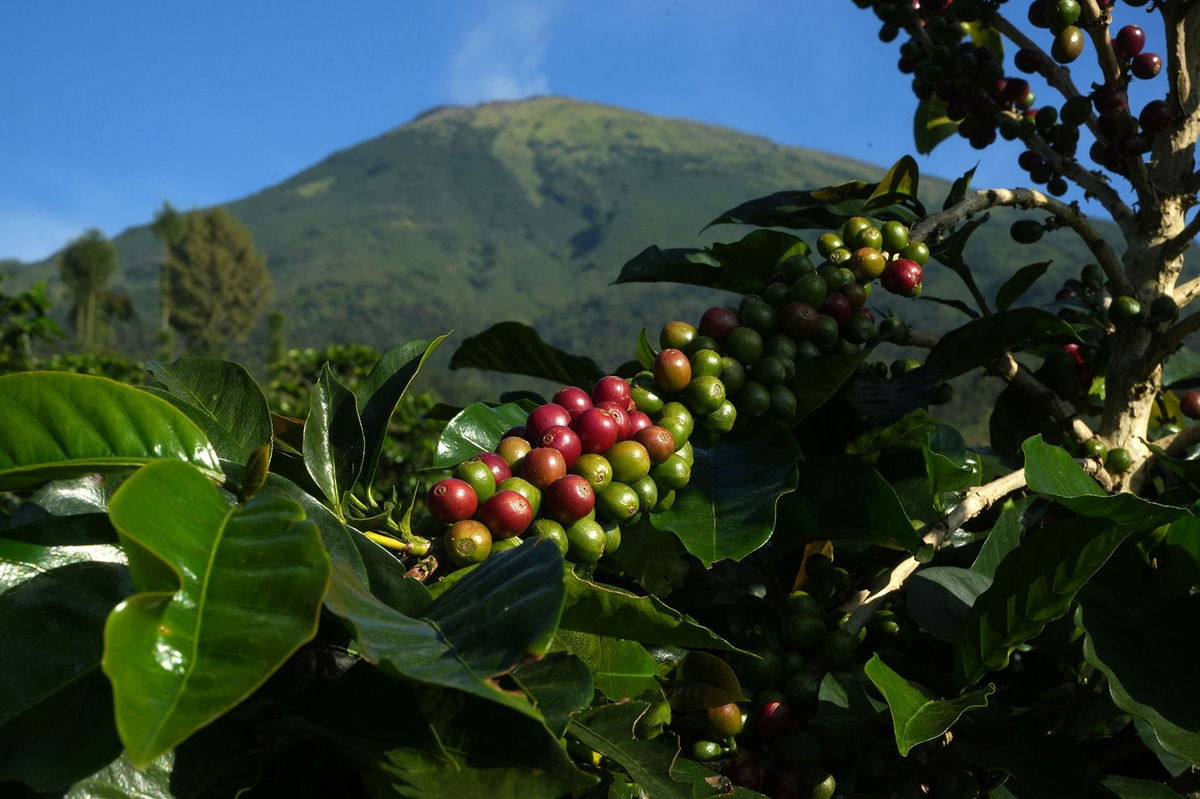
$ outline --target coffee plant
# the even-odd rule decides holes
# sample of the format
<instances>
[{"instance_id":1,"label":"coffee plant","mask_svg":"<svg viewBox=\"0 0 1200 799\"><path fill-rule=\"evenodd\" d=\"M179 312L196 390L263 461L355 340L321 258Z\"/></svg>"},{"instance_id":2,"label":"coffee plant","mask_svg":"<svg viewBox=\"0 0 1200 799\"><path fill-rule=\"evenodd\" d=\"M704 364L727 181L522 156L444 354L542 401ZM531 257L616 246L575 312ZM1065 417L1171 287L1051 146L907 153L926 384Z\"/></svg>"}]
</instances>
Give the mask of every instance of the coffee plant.
<instances>
[{"instance_id":1,"label":"coffee plant","mask_svg":"<svg viewBox=\"0 0 1200 799\"><path fill-rule=\"evenodd\" d=\"M753 227L739 240L703 248L646 249L623 266L616 282L675 281L729 292L730 303L631 337L631 360L610 370L545 343L532 328L507 322L463 341L450 364L548 379L561 388L426 413L444 423L430 460L393 442L410 434L389 424L422 365L446 337L405 343L349 374L327 364L311 382L276 371L291 397L280 415L241 365L207 358L148 363L145 386L84 374L24 371L0 377L0 489L5 493L0 584L0 788L5 796L268 797L934 797L1175 797L1200 794L1199 476L1200 360L1182 344L1200 325L1182 258L1199 226L1194 148L1200 123L1200 4L1178 0L1037 0L1019 5L998 0L854 0L878 15L916 94L919 150L957 132L979 148L1017 139L1034 188L971 190L968 172L933 213L920 200L916 162L905 156L880 180L777 193L736 206L711 222ZM963 249L993 207L1037 211L1010 227L1016 247L1059 227L1075 232L1093 255L1045 307L1016 305L1049 265L1022 267L989 299L976 284ZM967 323L941 335L920 328L914 303L880 319L868 308L875 291L914 298L931 268L957 275L973 299ZM989 414L989 446L972 446L935 415L957 377L982 371L1007 383ZM1074 183L1116 221L1123 242L1109 241L1065 194ZM1081 93L1065 65L1095 50L1098 81ZM1030 82L1004 66L1007 41L1016 71L1041 77L1063 104L1039 106ZM1166 52L1150 55L1135 19L1162 23ZM1126 96L1135 79L1162 87L1136 116ZM393 477L428 467L423 488ZM1095 167L1076 159L1085 134Z\"/></svg>"}]
</instances>

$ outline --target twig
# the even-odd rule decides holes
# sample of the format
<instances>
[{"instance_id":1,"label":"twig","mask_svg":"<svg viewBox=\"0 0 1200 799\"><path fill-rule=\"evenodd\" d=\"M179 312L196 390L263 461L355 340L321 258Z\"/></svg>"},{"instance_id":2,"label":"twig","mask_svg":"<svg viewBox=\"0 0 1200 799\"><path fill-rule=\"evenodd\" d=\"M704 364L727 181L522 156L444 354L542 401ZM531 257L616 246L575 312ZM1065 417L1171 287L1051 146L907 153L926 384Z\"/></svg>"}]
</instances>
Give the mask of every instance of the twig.
<instances>
[{"instance_id":1,"label":"twig","mask_svg":"<svg viewBox=\"0 0 1200 799\"><path fill-rule=\"evenodd\" d=\"M1011 352L1006 351L991 362L988 367L990 371L1043 403L1054 420L1060 422L1070 422L1070 432L1077 441L1083 442L1094 438L1095 434L1085 422L1077 416L1077 412L1071 404L1061 398L1015 359Z\"/></svg>"},{"instance_id":2,"label":"twig","mask_svg":"<svg viewBox=\"0 0 1200 799\"><path fill-rule=\"evenodd\" d=\"M1177 287L1173 297L1179 307L1183 307L1192 301L1195 297L1200 296L1200 278L1196 278Z\"/></svg>"},{"instance_id":3,"label":"twig","mask_svg":"<svg viewBox=\"0 0 1200 799\"><path fill-rule=\"evenodd\" d=\"M949 209L929 216L917 223L909 234L913 239L922 241L932 237L978 213L995 206L1011 206L1047 210L1076 233L1096 258L1115 292L1121 294L1132 294L1133 290L1119 258L1114 250L1076 205L1068 204L1034 189L1018 188L1014 189L988 189L967 197Z\"/></svg>"},{"instance_id":4,"label":"twig","mask_svg":"<svg viewBox=\"0 0 1200 799\"><path fill-rule=\"evenodd\" d=\"M909 328L904 339L898 343L904 345L929 349L935 347L940 340L940 336L930 331L913 328Z\"/></svg>"},{"instance_id":5,"label":"twig","mask_svg":"<svg viewBox=\"0 0 1200 799\"><path fill-rule=\"evenodd\" d=\"M1200 330L1200 310L1183 318L1163 334L1162 344L1159 349L1163 356L1172 352L1190 335Z\"/></svg>"},{"instance_id":6,"label":"twig","mask_svg":"<svg viewBox=\"0 0 1200 799\"><path fill-rule=\"evenodd\" d=\"M969 489L961 502L937 524L932 527L922 538L923 543L937 549L943 545L949 534L1008 495L1026 487L1025 469L1020 469L987 484ZM841 609L851 614L849 619L842 627L855 635L867 623L875 611L875 607L887 596L900 589L908 579L921 565L914 555L899 562L892 570L883 583L873 591L860 591L843 605Z\"/></svg>"},{"instance_id":7,"label":"twig","mask_svg":"<svg viewBox=\"0 0 1200 799\"><path fill-rule=\"evenodd\" d=\"M1185 454L1192 447L1200 443L1200 424L1195 424L1182 430L1177 433L1166 436L1151 442L1152 445L1163 450L1169 457L1179 457Z\"/></svg>"}]
</instances>

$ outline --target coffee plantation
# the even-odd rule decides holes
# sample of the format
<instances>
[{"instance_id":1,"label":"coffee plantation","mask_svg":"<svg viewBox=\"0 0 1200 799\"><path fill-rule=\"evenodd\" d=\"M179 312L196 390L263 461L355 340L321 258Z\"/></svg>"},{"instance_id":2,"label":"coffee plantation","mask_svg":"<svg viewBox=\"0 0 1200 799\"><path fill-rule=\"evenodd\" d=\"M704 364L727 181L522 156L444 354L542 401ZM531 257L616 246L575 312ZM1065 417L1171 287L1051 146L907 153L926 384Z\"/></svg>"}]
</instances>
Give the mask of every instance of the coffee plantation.
<instances>
[{"instance_id":1,"label":"coffee plantation","mask_svg":"<svg viewBox=\"0 0 1200 799\"><path fill-rule=\"evenodd\" d=\"M665 312L661 331L626 331L632 359L610 369L547 344L532 328L508 321L461 341L450 364L549 380L557 391L526 390L462 408L429 407L422 424L443 423L431 462L390 423L425 362L446 336L396 346L349 387L327 363L304 398L294 386L275 409L242 365L208 358L148 363L146 384L48 370L0 375L1 630L5 636L0 731L0 794L17 797L573 797L1156 798L1200 795L1199 477L1200 359L1183 344L1200 326L1200 278L1184 279L1184 255L1199 227L1195 149L1200 124L1200 4L1182 1L854 0L879 18L918 99L916 140L924 153L955 132L979 148L1020 140L1019 162L1037 188L972 190L967 172L932 213L921 198L916 160L904 156L881 179L776 193L723 212L710 224L752 227L742 238L704 248L648 248L625 263L616 282L678 282L726 291L729 301L688 320ZM1010 227L1014 248L1061 229L1075 233L1093 255L1044 308L1018 304L1050 265L1028 264L987 297L972 276L965 247L994 207L1037 212ZM988 417L987 446L973 446L935 414L960 376L982 372L1006 383ZM1073 183L1097 201L1121 228L1122 253L1064 195ZM921 307L931 300L960 309L969 320L941 336L921 328ZM924 276L936 268L958 276L970 301L927 296ZM1007 41L1016 71L1041 78L1063 103L1041 106L1029 81L1004 66ZM1083 94L1070 73L1094 50L1098 79ZM1147 53L1145 31L1130 20L1162 22L1166 52ZM1163 97L1131 110L1132 82L1161 83ZM880 291L906 300L884 317L869 309ZM1086 134L1094 171L1075 157Z\"/></svg>"}]
</instances>

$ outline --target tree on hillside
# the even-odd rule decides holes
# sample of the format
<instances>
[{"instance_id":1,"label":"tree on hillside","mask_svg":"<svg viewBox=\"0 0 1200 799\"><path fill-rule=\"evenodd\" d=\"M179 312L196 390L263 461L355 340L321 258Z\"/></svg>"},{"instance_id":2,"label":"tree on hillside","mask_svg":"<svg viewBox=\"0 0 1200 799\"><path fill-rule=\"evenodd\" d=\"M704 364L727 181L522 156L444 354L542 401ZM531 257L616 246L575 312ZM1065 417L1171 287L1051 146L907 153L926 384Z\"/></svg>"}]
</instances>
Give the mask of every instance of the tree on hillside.
<instances>
[{"instance_id":1,"label":"tree on hillside","mask_svg":"<svg viewBox=\"0 0 1200 799\"><path fill-rule=\"evenodd\" d=\"M271 291L265 256L257 250L249 230L222 208L207 211L195 210L181 216L178 237L168 245L167 268L170 292L169 324L184 336L187 351L195 355L218 356L224 353L230 343L246 336L265 307Z\"/></svg>"},{"instance_id":2,"label":"tree on hillside","mask_svg":"<svg viewBox=\"0 0 1200 799\"><path fill-rule=\"evenodd\" d=\"M111 241L99 230L91 229L70 244L61 257L61 276L74 302L72 317L77 345L81 350L92 350L100 348L105 343L106 325L102 310L109 284L117 268L117 252Z\"/></svg>"},{"instance_id":3,"label":"tree on hillside","mask_svg":"<svg viewBox=\"0 0 1200 799\"><path fill-rule=\"evenodd\" d=\"M172 358L173 340L170 321L171 313L171 285L169 275L170 249L173 244L178 241L184 229L183 218L169 202L165 201L151 226L152 233L164 244L163 259L160 271L159 294L159 323L156 338L160 358L167 360Z\"/></svg>"}]
</instances>

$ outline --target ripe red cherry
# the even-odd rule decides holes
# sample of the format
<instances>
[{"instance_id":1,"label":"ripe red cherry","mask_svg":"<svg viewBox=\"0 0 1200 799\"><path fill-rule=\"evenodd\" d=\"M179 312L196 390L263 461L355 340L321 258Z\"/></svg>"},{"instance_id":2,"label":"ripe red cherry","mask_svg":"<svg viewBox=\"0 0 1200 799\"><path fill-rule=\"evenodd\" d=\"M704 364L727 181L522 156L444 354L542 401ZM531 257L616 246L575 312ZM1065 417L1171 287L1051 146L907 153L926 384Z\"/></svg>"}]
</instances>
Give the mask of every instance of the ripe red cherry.
<instances>
[{"instance_id":1,"label":"ripe red cherry","mask_svg":"<svg viewBox=\"0 0 1200 799\"><path fill-rule=\"evenodd\" d=\"M645 448L650 457L652 463L656 464L664 461L675 453L676 447L673 434L665 428L652 425L638 431L635 435L635 440Z\"/></svg>"},{"instance_id":2,"label":"ripe red cherry","mask_svg":"<svg viewBox=\"0 0 1200 799\"><path fill-rule=\"evenodd\" d=\"M1189 391L1181 398L1180 403L1181 412L1190 419L1200 419L1200 391Z\"/></svg>"},{"instance_id":3,"label":"ripe red cherry","mask_svg":"<svg viewBox=\"0 0 1200 799\"><path fill-rule=\"evenodd\" d=\"M917 262L907 259L898 259L889 263L881 277L881 284L885 290L898 295L908 297L914 297L921 293L922 287L923 269Z\"/></svg>"},{"instance_id":4,"label":"ripe red cherry","mask_svg":"<svg viewBox=\"0 0 1200 799\"><path fill-rule=\"evenodd\" d=\"M1107 84L1095 90L1092 97L1095 108L1101 114L1113 115L1121 113L1129 106L1126 94L1119 86Z\"/></svg>"},{"instance_id":5,"label":"ripe red cherry","mask_svg":"<svg viewBox=\"0 0 1200 799\"><path fill-rule=\"evenodd\" d=\"M755 791L759 790L762 786L762 776L758 765L753 760L742 759L724 768L724 774L734 785Z\"/></svg>"},{"instance_id":6,"label":"ripe red cherry","mask_svg":"<svg viewBox=\"0 0 1200 799\"><path fill-rule=\"evenodd\" d=\"M826 296L820 310L820 313L833 317L839 326L845 324L850 318L851 311L848 299L842 294L838 292L829 292Z\"/></svg>"},{"instance_id":7,"label":"ripe red cherry","mask_svg":"<svg viewBox=\"0 0 1200 799\"><path fill-rule=\"evenodd\" d=\"M536 487L543 490L567 473L565 457L556 449L548 447L538 447L530 451L522 462L521 469L521 476Z\"/></svg>"},{"instance_id":8,"label":"ripe red cherry","mask_svg":"<svg viewBox=\"0 0 1200 799\"><path fill-rule=\"evenodd\" d=\"M430 513L439 520L446 523L452 523L472 518L478 506L478 500L474 491L468 483L456 478L449 478L436 482L427 494L427 503Z\"/></svg>"},{"instance_id":9,"label":"ripe red cherry","mask_svg":"<svg viewBox=\"0 0 1200 799\"><path fill-rule=\"evenodd\" d=\"M593 404L587 392L580 388L573 386L568 386L562 388L553 395L552 402L566 409L572 420Z\"/></svg>"},{"instance_id":10,"label":"ripe red cherry","mask_svg":"<svg viewBox=\"0 0 1200 799\"><path fill-rule=\"evenodd\" d=\"M1020 78L1009 78L1004 87L1002 95L1002 99L1007 102L1014 105L1019 104L1025 100L1031 90L1028 81Z\"/></svg>"},{"instance_id":11,"label":"ripe red cherry","mask_svg":"<svg viewBox=\"0 0 1200 799\"><path fill-rule=\"evenodd\" d=\"M779 315L779 325L783 332L797 339L808 339L817 326L818 311L810 304L798 301L787 304Z\"/></svg>"},{"instance_id":12,"label":"ripe red cherry","mask_svg":"<svg viewBox=\"0 0 1200 799\"><path fill-rule=\"evenodd\" d=\"M1133 58L1131 64L1131 70L1134 76L1140 79L1147 80L1153 78L1158 75L1162 67L1162 59L1158 54L1152 53L1141 53Z\"/></svg>"},{"instance_id":13,"label":"ripe red cherry","mask_svg":"<svg viewBox=\"0 0 1200 799\"><path fill-rule=\"evenodd\" d=\"M790 709L785 703L778 701L770 701L761 706L755 713L755 726L761 737L768 740L781 735L792 725L793 717Z\"/></svg>"},{"instance_id":14,"label":"ripe red cherry","mask_svg":"<svg viewBox=\"0 0 1200 799\"><path fill-rule=\"evenodd\" d=\"M549 428L556 426L569 426L572 420L570 415L566 409L556 403L548 403L532 410L528 417L526 426L531 443L537 443Z\"/></svg>"},{"instance_id":15,"label":"ripe red cherry","mask_svg":"<svg viewBox=\"0 0 1200 799\"><path fill-rule=\"evenodd\" d=\"M511 469L506 461L499 454L492 452L484 452L471 459L480 461L486 464L492 470L497 485L512 476Z\"/></svg>"},{"instance_id":16,"label":"ripe red cherry","mask_svg":"<svg viewBox=\"0 0 1200 799\"><path fill-rule=\"evenodd\" d=\"M646 413L636 410L629 412L630 424L630 436L634 436L638 432L643 429L652 425L652 421Z\"/></svg>"},{"instance_id":17,"label":"ripe red cherry","mask_svg":"<svg viewBox=\"0 0 1200 799\"><path fill-rule=\"evenodd\" d=\"M617 423L618 431L618 441L622 441L627 439L631 433L631 423L628 412L625 410L624 406L615 402L607 401L605 402L597 403L597 407L609 413Z\"/></svg>"},{"instance_id":18,"label":"ripe red cherry","mask_svg":"<svg viewBox=\"0 0 1200 799\"><path fill-rule=\"evenodd\" d=\"M562 524L568 525L586 516L594 508L595 494L592 487L585 478L579 475L569 474L559 479L549 486L545 493L544 498L551 515Z\"/></svg>"},{"instance_id":19,"label":"ripe red cherry","mask_svg":"<svg viewBox=\"0 0 1200 799\"><path fill-rule=\"evenodd\" d=\"M571 469L582 453L582 445L578 435L570 428L562 425L553 427L546 431L538 442L541 447L549 447L557 450L563 455L567 470Z\"/></svg>"},{"instance_id":20,"label":"ripe red cherry","mask_svg":"<svg viewBox=\"0 0 1200 799\"><path fill-rule=\"evenodd\" d=\"M1146 133L1151 134L1162 131L1171 123L1173 116L1168 103L1162 100L1153 100L1144 107L1138 117L1139 124Z\"/></svg>"},{"instance_id":21,"label":"ripe red cherry","mask_svg":"<svg viewBox=\"0 0 1200 799\"><path fill-rule=\"evenodd\" d=\"M1145 44L1145 33L1141 27L1133 25L1127 25L1120 29L1112 43L1116 56L1121 59L1131 59L1141 53Z\"/></svg>"},{"instance_id":22,"label":"ripe red cherry","mask_svg":"<svg viewBox=\"0 0 1200 799\"><path fill-rule=\"evenodd\" d=\"M497 493L487 500L479 510L479 519L491 532L493 539L503 539L518 535L525 531L532 521L533 516L532 507L528 500L516 491L506 490Z\"/></svg>"},{"instance_id":23,"label":"ripe red cherry","mask_svg":"<svg viewBox=\"0 0 1200 799\"><path fill-rule=\"evenodd\" d=\"M624 410L630 410L631 392L629 383L622 378L614 375L610 375L600 379L594 386L591 393L591 400L594 405L599 406L605 402L611 402L617 404Z\"/></svg>"},{"instance_id":24,"label":"ripe red cherry","mask_svg":"<svg viewBox=\"0 0 1200 799\"><path fill-rule=\"evenodd\" d=\"M591 408L586 411L573 423L572 428L579 435L583 453L606 453L618 439L618 423L611 413L599 408Z\"/></svg>"},{"instance_id":25,"label":"ripe red cherry","mask_svg":"<svg viewBox=\"0 0 1200 799\"><path fill-rule=\"evenodd\" d=\"M1030 74L1037 72L1042 61L1041 57L1035 50L1021 49L1014 56L1014 65L1021 71L1025 73Z\"/></svg>"},{"instance_id":26,"label":"ripe red cherry","mask_svg":"<svg viewBox=\"0 0 1200 799\"><path fill-rule=\"evenodd\" d=\"M731 332L741 324L735 311L724 307L713 307L704 312L700 320L699 331L701 335L708 336L719 342L724 342Z\"/></svg>"}]
</instances>

